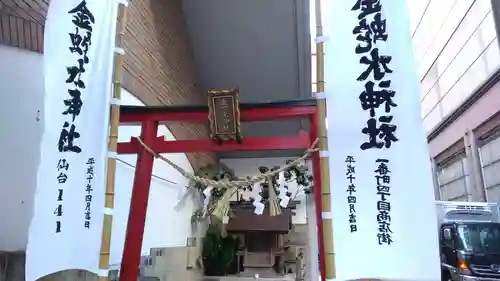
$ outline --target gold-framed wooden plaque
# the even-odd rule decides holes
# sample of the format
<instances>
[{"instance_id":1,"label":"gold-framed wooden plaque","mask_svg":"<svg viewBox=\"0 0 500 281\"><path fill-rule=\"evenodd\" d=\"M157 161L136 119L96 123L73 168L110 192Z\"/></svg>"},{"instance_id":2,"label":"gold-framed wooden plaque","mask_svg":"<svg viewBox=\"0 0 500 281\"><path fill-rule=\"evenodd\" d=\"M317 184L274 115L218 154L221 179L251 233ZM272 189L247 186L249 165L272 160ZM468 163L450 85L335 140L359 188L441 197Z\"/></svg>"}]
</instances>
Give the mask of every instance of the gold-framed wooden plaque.
<instances>
[{"instance_id":1,"label":"gold-framed wooden plaque","mask_svg":"<svg viewBox=\"0 0 500 281\"><path fill-rule=\"evenodd\" d=\"M239 141L241 140L241 129L239 105L238 97L239 93L239 89L235 89L231 90L215 90L207 91L208 104L209 110L209 118L211 133L211 139L218 141L229 140L233 139Z\"/></svg>"}]
</instances>

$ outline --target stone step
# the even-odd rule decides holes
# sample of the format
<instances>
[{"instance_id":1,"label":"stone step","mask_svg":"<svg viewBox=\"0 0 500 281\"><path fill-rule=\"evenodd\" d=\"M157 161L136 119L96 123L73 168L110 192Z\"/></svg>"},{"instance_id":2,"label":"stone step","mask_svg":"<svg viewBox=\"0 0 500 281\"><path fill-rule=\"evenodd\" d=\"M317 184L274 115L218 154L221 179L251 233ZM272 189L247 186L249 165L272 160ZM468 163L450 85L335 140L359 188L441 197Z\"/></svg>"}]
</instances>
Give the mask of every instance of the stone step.
<instances>
[{"instance_id":1,"label":"stone step","mask_svg":"<svg viewBox=\"0 0 500 281\"><path fill-rule=\"evenodd\" d=\"M267 267L245 267L244 271L240 273L240 276L245 277L253 277L258 275L261 278L272 278L281 277L281 275L276 272L271 268Z\"/></svg>"}]
</instances>

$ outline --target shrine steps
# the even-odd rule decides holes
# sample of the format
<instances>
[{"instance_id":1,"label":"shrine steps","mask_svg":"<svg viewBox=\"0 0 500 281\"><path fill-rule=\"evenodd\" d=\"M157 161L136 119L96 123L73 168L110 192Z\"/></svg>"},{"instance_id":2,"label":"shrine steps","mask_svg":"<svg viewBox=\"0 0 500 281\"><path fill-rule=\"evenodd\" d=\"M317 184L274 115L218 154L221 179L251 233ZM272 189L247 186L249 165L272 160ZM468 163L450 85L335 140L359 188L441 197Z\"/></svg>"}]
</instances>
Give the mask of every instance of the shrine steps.
<instances>
[{"instance_id":1,"label":"shrine steps","mask_svg":"<svg viewBox=\"0 0 500 281\"><path fill-rule=\"evenodd\" d=\"M242 277L249 277L253 278L257 273L260 279L265 278L272 278L283 277L283 276L279 274L271 267L258 267L252 266L254 267L245 267L244 271L240 273L241 278Z\"/></svg>"},{"instance_id":2,"label":"shrine steps","mask_svg":"<svg viewBox=\"0 0 500 281\"><path fill-rule=\"evenodd\" d=\"M234 276L213 277L206 277L201 281L258 281L256 280L263 281L295 281L294 276L288 275L290 276L278 276L266 278L266 277L259 276L259 279L255 279L254 277Z\"/></svg>"}]
</instances>

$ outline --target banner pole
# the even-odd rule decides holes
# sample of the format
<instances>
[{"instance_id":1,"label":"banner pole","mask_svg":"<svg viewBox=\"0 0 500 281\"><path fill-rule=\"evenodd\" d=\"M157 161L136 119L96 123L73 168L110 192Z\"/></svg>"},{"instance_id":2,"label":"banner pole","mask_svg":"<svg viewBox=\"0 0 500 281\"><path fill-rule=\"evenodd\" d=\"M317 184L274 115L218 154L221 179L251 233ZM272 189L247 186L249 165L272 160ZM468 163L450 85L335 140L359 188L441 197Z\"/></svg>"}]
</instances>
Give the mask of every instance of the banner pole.
<instances>
[{"instance_id":1,"label":"banner pole","mask_svg":"<svg viewBox=\"0 0 500 281\"><path fill-rule=\"evenodd\" d=\"M111 103L110 125L108 147L107 178L106 184L104 214L103 227L99 263L99 281L107 281L109 273L110 248L113 216L115 181L118 134L120 111L121 87L121 75L124 58L123 44L127 21L127 1L119 1L117 24L117 31L115 41L116 46L114 54L113 79L113 93Z\"/></svg>"},{"instance_id":2,"label":"banner pole","mask_svg":"<svg viewBox=\"0 0 500 281\"><path fill-rule=\"evenodd\" d=\"M316 32L316 56L317 70L317 110L319 143L318 143L320 158L321 186L321 195L323 231L325 266L325 272L321 280L333 280L336 276L333 235L333 228L331 208L330 175L329 169L328 146L326 123L326 100L324 74L324 41L321 14L321 0L315 0Z\"/></svg>"}]
</instances>

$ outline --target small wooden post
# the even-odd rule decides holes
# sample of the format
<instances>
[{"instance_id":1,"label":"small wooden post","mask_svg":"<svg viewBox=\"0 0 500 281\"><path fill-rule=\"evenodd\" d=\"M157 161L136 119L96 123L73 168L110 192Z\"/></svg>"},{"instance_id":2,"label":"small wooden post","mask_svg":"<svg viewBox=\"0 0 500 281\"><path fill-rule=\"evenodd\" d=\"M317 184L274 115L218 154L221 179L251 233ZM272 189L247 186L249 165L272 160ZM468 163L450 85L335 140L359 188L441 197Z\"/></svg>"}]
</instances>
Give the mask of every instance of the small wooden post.
<instances>
[{"instance_id":1,"label":"small wooden post","mask_svg":"<svg viewBox=\"0 0 500 281\"><path fill-rule=\"evenodd\" d=\"M107 178L105 196L105 212L103 226L99 265L100 272L99 277L99 281L107 281L108 277L107 273L109 268L112 222L112 212L114 205L114 192L116 168L116 157L110 154L117 153L117 147L120 109L119 102L121 95L121 72L124 59L124 52L115 52L113 78L113 101L111 106L110 123L110 129L108 147L109 153L107 167ZM117 50L123 50L123 44L125 31L127 22L126 13L126 4L120 2L118 9L116 43Z\"/></svg>"},{"instance_id":2,"label":"small wooden post","mask_svg":"<svg viewBox=\"0 0 500 281\"><path fill-rule=\"evenodd\" d=\"M326 124L326 98L320 98L317 103L318 132L319 142L318 144L320 156L321 190L321 201L323 216L322 215L323 229L323 235L325 259L325 271L321 279L333 280L336 276L336 272L334 252L333 231L333 227L331 211L331 203L330 180L329 163L328 156L321 153L328 152L328 148ZM316 42L317 81L317 93L324 93L325 89L324 72L324 42ZM323 32L321 14L321 0L315 0L316 31L316 38L323 36Z\"/></svg>"}]
</instances>

